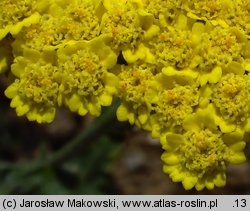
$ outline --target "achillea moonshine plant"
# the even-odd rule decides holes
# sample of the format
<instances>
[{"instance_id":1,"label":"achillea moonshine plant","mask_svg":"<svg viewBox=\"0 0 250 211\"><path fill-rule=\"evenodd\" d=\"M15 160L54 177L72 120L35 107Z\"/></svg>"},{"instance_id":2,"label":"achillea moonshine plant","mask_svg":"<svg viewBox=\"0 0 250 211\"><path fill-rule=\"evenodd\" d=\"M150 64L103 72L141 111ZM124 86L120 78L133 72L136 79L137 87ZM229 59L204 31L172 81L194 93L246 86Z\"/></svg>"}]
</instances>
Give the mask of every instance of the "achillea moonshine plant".
<instances>
[{"instance_id":1,"label":"achillea moonshine plant","mask_svg":"<svg viewBox=\"0 0 250 211\"><path fill-rule=\"evenodd\" d=\"M249 74L250 68L250 0L218 0L214 1L204 0L168 0L72 0L20 0L0 0L0 72L11 70L9 77L11 82L4 93L11 100L11 107L15 108L18 116L26 115L29 120L44 123L52 122L58 106L65 106L82 116L88 113L97 116L101 114L101 106L110 106L114 95L122 100L117 112L118 121L126 121L151 132L153 137L159 138L164 150L162 157L164 165L163 170L175 182L182 182L184 189L212 189L216 186L220 187L226 185L226 169L229 164L240 164L246 160L243 150L246 144L246 133L250 132L250 78ZM121 65L118 61L118 56L123 56L126 62Z\"/></svg>"}]
</instances>

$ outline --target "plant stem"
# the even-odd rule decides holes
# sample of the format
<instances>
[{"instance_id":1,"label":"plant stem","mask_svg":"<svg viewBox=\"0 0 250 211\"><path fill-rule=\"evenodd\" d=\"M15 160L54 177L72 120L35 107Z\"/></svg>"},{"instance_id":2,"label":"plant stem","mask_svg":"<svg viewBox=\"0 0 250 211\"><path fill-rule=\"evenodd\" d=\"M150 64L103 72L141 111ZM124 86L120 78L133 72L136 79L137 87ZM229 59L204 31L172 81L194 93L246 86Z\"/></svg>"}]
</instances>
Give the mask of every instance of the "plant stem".
<instances>
[{"instance_id":1,"label":"plant stem","mask_svg":"<svg viewBox=\"0 0 250 211\"><path fill-rule=\"evenodd\" d=\"M0 162L0 170L5 169L21 168L22 172L25 174L33 172L45 166L52 165L59 163L63 160L69 157L74 154L75 151L85 145L90 141L97 136L101 134L110 121L112 121L115 117L115 113L119 104L119 100L115 100L112 106L111 106L99 117L88 127L79 134L74 138L66 145L61 149L60 149L49 156L43 160L25 161L15 163L7 162Z\"/></svg>"},{"instance_id":2,"label":"plant stem","mask_svg":"<svg viewBox=\"0 0 250 211\"><path fill-rule=\"evenodd\" d=\"M73 154L75 150L91 141L95 136L99 136L108 123L115 118L115 113L117 109L118 105L117 101L108 109L87 128L81 133L77 136L64 147L60 150L56 152L49 157L47 162L50 164L54 164L59 162L65 158Z\"/></svg>"}]
</instances>

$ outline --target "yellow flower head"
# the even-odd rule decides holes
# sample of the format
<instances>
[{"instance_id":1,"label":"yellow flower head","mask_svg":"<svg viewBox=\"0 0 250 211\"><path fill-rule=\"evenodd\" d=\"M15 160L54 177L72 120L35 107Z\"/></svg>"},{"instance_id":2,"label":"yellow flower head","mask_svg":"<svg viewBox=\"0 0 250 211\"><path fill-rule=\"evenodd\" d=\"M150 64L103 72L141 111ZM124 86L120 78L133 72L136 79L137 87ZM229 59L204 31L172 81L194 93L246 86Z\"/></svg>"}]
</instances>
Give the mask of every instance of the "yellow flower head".
<instances>
[{"instance_id":1,"label":"yellow flower head","mask_svg":"<svg viewBox=\"0 0 250 211\"><path fill-rule=\"evenodd\" d=\"M157 101L154 102L152 110L150 117L150 122L152 126L152 135L159 138L163 134L169 131L181 131L183 122L186 117L194 112L195 107L199 104L199 93L197 87L195 86L186 85L186 86L177 85L171 89L161 90L159 93Z\"/></svg>"},{"instance_id":2,"label":"yellow flower head","mask_svg":"<svg viewBox=\"0 0 250 211\"><path fill-rule=\"evenodd\" d=\"M57 0L55 5L51 4L50 13L52 16L53 22L56 26L56 30L57 34L63 36L64 39L85 40L90 40L98 36L100 32L99 23L102 13L99 11L101 6L100 4L100 0L61 0Z\"/></svg>"},{"instance_id":3,"label":"yellow flower head","mask_svg":"<svg viewBox=\"0 0 250 211\"><path fill-rule=\"evenodd\" d=\"M226 27L231 26L235 26L245 29L248 35L249 29L249 1L239 0L217 0L213 1L205 0L197 0L193 1L183 1L183 7L186 11L189 17L199 20L209 21L214 25L220 25Z\"/></svg>"},{"instance_id":4,"label":"yellow flower head","mask_svg":"<svg viewBox=\"0 0 250 211\"><path fill-rule=\"evenodd\" d=\"M234 28L226 28L219 26L211 27L207 26L203 26L200 24L197 26L193 26L198 28L194 30L194 34L197 34L197 30L200 30L199 35L199 42L196 46L195 51L196 49L196 55L195 59L192 64L198 71L203 72L210 72L213 68L217 66L224 67L228 64L232 62L237 62L241 63L244 61L243 52L244 47L247 41L246 36L240 31ZM204 27L208 29L203 29L203 32L201 32Z\"/></svg>"},{"instance_id":5,"label":"yellow flower head","mask_svg":"<svg viewBox=\"0 0 250 211\"><path fill-rule=\"evenodd\" d=\"M98 1L86 0L75 0L71 1L65 0L56 0L52 1L47 10L42 16L39 22L29 27L24 28L16 37L16 41L17 49L24 45L30 48L34 48L40 50L44 49L47 46L56 46L70 40L90 40L96 37L100 34L100 23L99 16L102 16L98 12L99 6Z\"/></svg>"},{"instance_id":6,"label":"yellow flower head","mask_svg":"<svg viewBox=\"0 0 250 211\"><path fill-rule=\"evenodd\" d=\"M107 106L111 105L112 97L116 92L116 86L117 80L116 76L108 71L110 69L115 65L117 57L115 53L104 43L107 37L101 36L90 41L79 41L70 43L66 46L58 50L58 57L60 81L60 91L64 104L69 107L71 111L77 112L81 115L85 115L88 111L93 115L98 116L101 112L101 106Z\"/></svg>"},{"instance_id":7,"label":"yellow flower head","mask_svg":"<svg viewBox=\"0 0 250 211\"><path fill-rule=\"evenodd\" d=\"M0 40L4 38L9 32L13 35L15 35L19 33L24 26L29 26L34 23L38 23L40 16L35 10L35 8L36 0L1 0L0 3L0 12L1 10L0 17Z\"/></svg>"},{"instance_id":8,"label":"yellow flower head","mask_svg":"<svg viewBox=\"0 0 250 211\"><path fill-rule=\"evenodd\" d=\"M149 29L153 22L153 18L151 14L146 13L145 11L140 9L137 2L133 0L124 0L120 1L112 0L104 0L103 3L106 10L103 16L101 26L101 33L105 34L107 33L112 35L113 39L111 46L114 50L134 49L140 42L140 41L144 39L144 33Z\"/></svg>"},{"instance_id":9,"label":"yellow flower head","mask_svg":"<svg viewBox=\"0 0 250 211\"><path fill-rule=\"evenodd\" d=\"M162 67L173 66L179 69L187 68L189 66L193 56L193 52L191 40L191 32L189 31L184 31L177 28L176 29L163 31L157 36L149 42L150 47L148 48L152 49L152 54L154 54L158 63L158 65L162 65Z\"/></svg>"},{"instance_id":10,"label":"yellow flower head","mask_svg":"<svg viewBox=\"0 0 250 211\"><path fill-rule=\"evenodd\" d=\"M17 77L13 83L6 89L5 94L7 97L11 99L11 107L16 109L16 112L18 116L26 115L30 121L37 121L38 123L42 123L46 122L48 123L53 121L55 115L58 95L59 85L56 79L57 69L58 69L55 65L55 59L56 57L53 52L40 53L40 52L30 49L25 49L24 56L16 57L14 63L11 68L13 73Z\"/></svg>"},{"instance_id":11,"label":"yellow flower head","mask_svg":"<svg viewBox=\"0 0 250 211\"><path fill-rule=\"evenodd\" d=\"M158 0L142 0L145 10L150 13L155 17L156 21L158 20L161 25L162 26L167 23L168 24L173 24L171 23L175 20L177 15L179 14L179 10L181 5L182 0L170 0L166 1Z\"/></svg>"},{"instance_id":12,"label":"yellow flower head","mask_svg":"<svg viewBox=\"0 0 250 211\"><path fill-rule=\"evenodd\" d=\"M250 110L249 106L250 102L250 79L248 75L237 75L230 73L222 77L218 83L213 86L212 91L211 101L215 106L224 120L228 121L228 122L242 125L249 118Z\"/></svg>"},{"instance_id":13,"label":"yellow flower head","mask_svg":"<svg viewBox=\"0 0 250 211\"><path fill-rule=\"evenodd\" d=\"M225 170L229 163L238 164L244 162L246 158L242 151L245 146L245 142L243 141L244 132L240 130L230 133L224 134L218 129L214 119L214 115L213 110L209 108L202 110L198 110L196 114L191 115L185 119L183 126L185 130L182 134L178 134L169 132L161 140L163 147L166 151L162 154L162 159L164 163L163 171L169 174L171 179L175 182L181 182L186 190L190 189L194 187L198 190L202 190L204 188L212 189L216 186L220 187L226 185L226 177Z\"/></svg>"},{"instance_id":14,"label":"yellow flower head","mask_svg":"<svg viewBox=\"0 0 250 211\"><path fill-rule=\"evenodd\" d=\"M119 75L120 82L119 83L119 89L118 96L121 98L122 102L121 106L117 109L117 116L119 121L124 121L128 120L131 124L135 124L140 127L144 127L145 129L149 129L148 118L150 114L151 108L151 103L157 95L156 89L158 85L154 80L152 72L156 70L154 66L138 65L131 66L122 66Z\"/></svg>"}]
</instances>

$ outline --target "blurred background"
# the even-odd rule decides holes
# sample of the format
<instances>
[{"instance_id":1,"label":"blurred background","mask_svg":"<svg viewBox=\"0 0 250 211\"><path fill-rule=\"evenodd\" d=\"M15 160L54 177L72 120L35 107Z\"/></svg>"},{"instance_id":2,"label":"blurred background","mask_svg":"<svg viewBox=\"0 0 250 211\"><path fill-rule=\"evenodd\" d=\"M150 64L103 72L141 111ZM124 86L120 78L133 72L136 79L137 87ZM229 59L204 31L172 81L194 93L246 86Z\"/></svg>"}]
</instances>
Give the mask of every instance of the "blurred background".
<instances>
[{"instance_id":1,"label":"blurred background","mask_svg":"<svg viewBox=\"0 0 250 211\"><path fill-rule=\"evenodd\" d=\"M248 158L248 162L244 164L235 166L231 165L228 169L228 174L227 185L223 188L217 188L212 191L206 191L196 192L195 190L185 191L179 183L173 183L162 171L162 163L160 157L163 151L157 140L153 140L149 133L140 130L126 123L117 122L115 115L115 111L116 105L110 108L103 109L103 115L97 119L89 116L81 117L63 108L59 109L55 120L52 124L44 125L40 125L34 122L28 122L25 117L17 117L14 110L9 107L10 101L3 95L5 82L0 78L0 194L250 194L250 143L245 151Z\"/></svg>"}]
</instances>

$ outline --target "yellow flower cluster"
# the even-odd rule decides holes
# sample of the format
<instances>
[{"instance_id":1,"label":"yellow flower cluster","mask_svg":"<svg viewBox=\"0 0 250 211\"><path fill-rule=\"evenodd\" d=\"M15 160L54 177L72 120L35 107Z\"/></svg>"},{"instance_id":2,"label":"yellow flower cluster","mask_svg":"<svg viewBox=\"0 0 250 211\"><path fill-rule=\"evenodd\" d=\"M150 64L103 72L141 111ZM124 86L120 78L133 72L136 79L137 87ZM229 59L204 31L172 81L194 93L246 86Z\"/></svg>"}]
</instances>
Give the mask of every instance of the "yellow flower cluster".
<instances>
[{"instance_id":1,"label":"yellow flower cluster","mask_svg":"<svg viewBox=\"0 0 250 211\"><path fill-rule=\"evenodd\" d=\"M5 95L11 99L11 107L15 108L18 116L26 115L29 120L41 123L53 121L58 106L66 105L72 111L84 115L89 112L93 115L98 116L101 112L101 106L109 106L112 102L112 97L117 91L116 85L118 78L114 74L109 71L116 63L117 59L117 55L108 44L112 41L112 37L107 33L101 33L101 18L105 9L101 1L83 0L68 1L56 0L47 1L43 0L31 1L27 0L21 1L7 0L3 0L0 7L1 10L5 11L5 16L0 18L2 30L0 31L12 35L12 41L9 41L8 49L4 46L0 49L5 53L1 57L1 71L3 72L12 61L10 78L12 82L6 90ZM9 48L12 53L8 54ZM16 13L17 18L13 18ZM1 42L6 42L4 38ZM10 58L11 55L13 62Z\"/></svg>"},{"instance_id":2,"label":"yellow flower cluster","mask_svg":"<svg viewBox=\"0 0 250 211\"><path fill-rule=\"evenodd\" d=\"M122 121L127 120L131 123L150 131L153 137L160 138L164 151L162 158L164 165L163 171L167 173L174 182L181 182L186 190L194 187L198 190L205 188L212 189L216 186L224 186L226 182L226 167L230 164L238 164L244 162L246 158L243 152L246 142L246 133L250 130L249 105L250 95L249 82L250 60L249 22L250 18L249 7L250 2L225 0L211 1L206 0L198 1L188 1L134 0L133 2L138 8L138 15L143 13L148 25L141 25L143 35L137 45L133 44L129 47L122 49L122 53L127 64L121 65L118 76L120 80L118 90L118 96L122 99L122 103L117 112L118 119Z\"/></svg>"},{"instance_id":3,"label":"yellow flower cluster","mask_svg":"<svg viewBox=\"0 0 250 211\"><path fill-rule=\"evenodd\" d=\"M65 106L82 116L88 113L97 116L101 114L101 106L111 106L113 96L119 97L122 102L116 113L119 121L126 121L151 132L153 137L159 138L164 150L162 157L164 164L163 169L174 182L182 182L185 189L212 189L216 186L220 187L226 184L226 169L229 164L239 164L245 161L244 149L246 144L247 134L250 130L250 39L250 0L167 0L34 0L1 0L0 5L0 48L0 73L10 69L9 78L10 84L4 94L11 99L11 107L15 108L18 116L26 115L29 120L41 123L53 121L58 106Z\"/></svg>"}]
</instances>

